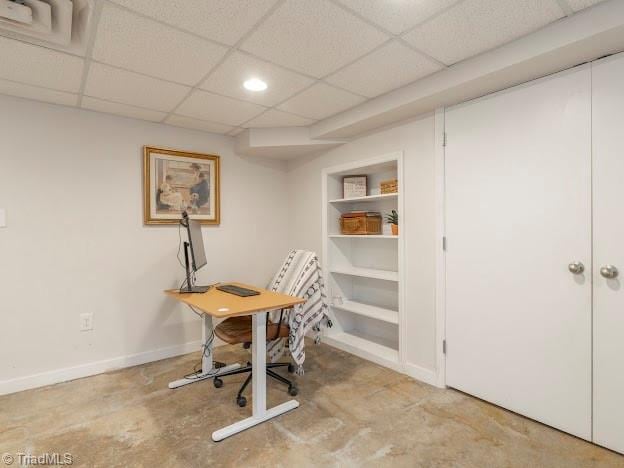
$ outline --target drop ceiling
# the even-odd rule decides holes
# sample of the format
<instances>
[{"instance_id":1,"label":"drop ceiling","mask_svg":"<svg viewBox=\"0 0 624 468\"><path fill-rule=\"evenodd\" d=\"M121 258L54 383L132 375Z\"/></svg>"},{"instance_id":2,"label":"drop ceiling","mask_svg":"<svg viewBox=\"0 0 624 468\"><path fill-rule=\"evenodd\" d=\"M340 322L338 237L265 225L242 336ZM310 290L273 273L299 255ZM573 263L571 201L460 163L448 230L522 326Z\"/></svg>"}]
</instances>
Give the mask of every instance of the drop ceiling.
<instances>
[{"instance_id":1,"label":"drop ceiling","mask_svg":"<svg viewBox=\"0 0 624 468\"><path fill-rule=\"evenodd\" d=\"M84 49L69 50L23 42L0 29L0 93L228 135L236 135L246 128L309 126L516 39L598 3L603 0L95 0ZM251 77L259 77L268 83L268 90L257 94L243 89L242 82Z\"/></svg>"}]
</instances>

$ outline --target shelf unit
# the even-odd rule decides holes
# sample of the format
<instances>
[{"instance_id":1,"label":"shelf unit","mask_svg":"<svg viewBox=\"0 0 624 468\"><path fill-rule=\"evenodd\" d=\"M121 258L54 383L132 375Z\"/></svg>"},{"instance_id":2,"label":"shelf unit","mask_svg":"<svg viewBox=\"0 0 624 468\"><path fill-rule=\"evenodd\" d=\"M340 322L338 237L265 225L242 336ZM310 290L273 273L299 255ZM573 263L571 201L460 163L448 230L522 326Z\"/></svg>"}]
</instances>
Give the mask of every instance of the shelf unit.
<instances>
[{"instance_id":1,"label":"shelf unit","mask_svg":"<svg viewBox=\"0 0 624 468\"><path fill-rule=\"evenodd\" d=\"M356 235L336 234L330 234L329 237L332 238L347 238L372 239L385 239L398 240L399 236L389 235Z\"/></svg>"},{"instance_id":2,"label":"shelf unit","mask_svg":"<svg viewBox=\"0 0 624 468\"><path fill-rule=\"evenodd\" d=\"M398 311L370 305L353 301L346 301L340 304L335 304L332 306L336 309L342 310L367 317L398 325Z\"/></svg>"},{"instance_id":3,"label":"shelf unit","mask_svg":"<svg viewBox=\"0 0 624 468\"><path fill-rule=\"evenodd\" d=\"M326 331L325 342L338 348L398 371L402 371L402 362L403 266L403 235L344 235L340 233L339 220L342 213L355 210L379 211L384 215L394 209L398 212L400 222L403 216L402 172L403 156L401 151L367 160L326 168L322 173L323 215L323 260L330 304L330 313L334 326ZM368 195L360 197L347 199L342 198L342 177L349 175L364 175L368 175ZM379 194L379 182L392 178L398 179L399 193Z\"/></svg>"},{"instance_id":4,"label":"shelf unit","mask_svg":"<svg viewBox=\"0 0 624 468\"><path fill-rule=\"evenodd\" d=\"M399 278L398 272L389 270L381 270L369 268L364 268L349 266L345 266L343 267L332 267L329 271L334 274L344 275L367 278L389 281L398 282Z\"/></svg>"},{"instance_id":5,"label":"shelf unit","mask_svg":"<svg viewBox=\"0 0 624 468\"><path fill-rule=\"evenodd\" d=\"M347 199L343 198L330 200L329 203L344 203L367 202L373 202L382 200L393 199L398 199L398 193L390 193L392 194L387 194L369 195L360 197L348 198Z\"/></svg>"}]
</instances>

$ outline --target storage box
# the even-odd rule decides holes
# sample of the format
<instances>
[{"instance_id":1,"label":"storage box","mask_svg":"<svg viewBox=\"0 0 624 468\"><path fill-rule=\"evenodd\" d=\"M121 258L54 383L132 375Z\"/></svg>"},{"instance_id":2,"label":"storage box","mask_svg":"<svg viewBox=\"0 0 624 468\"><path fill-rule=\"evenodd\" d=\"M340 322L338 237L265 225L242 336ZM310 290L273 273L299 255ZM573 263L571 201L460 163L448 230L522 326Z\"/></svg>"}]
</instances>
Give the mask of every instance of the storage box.
<instances>
[{"instance_id":1,"label":"storage box","mask_svg":"<svg viewBox=\"0 0 624 468\"><path fill-rule=\"evenodd\" d=\"M382 226L382 218L379 212L356 211L342 214L340 219L341 233L347 235L374 235L381 234Z\"/></svg>"},{"instance_id":2,"label":"storage box","mask_svg":"<svg viewBox=\"0 0 624 468\"><path fill-rule=\"evenodd\" d=\"M392 180L381 181L380 184L381 192L382 194L397 193L398 191L398 179L390 179Z\"/></svg>"}]
</instances>

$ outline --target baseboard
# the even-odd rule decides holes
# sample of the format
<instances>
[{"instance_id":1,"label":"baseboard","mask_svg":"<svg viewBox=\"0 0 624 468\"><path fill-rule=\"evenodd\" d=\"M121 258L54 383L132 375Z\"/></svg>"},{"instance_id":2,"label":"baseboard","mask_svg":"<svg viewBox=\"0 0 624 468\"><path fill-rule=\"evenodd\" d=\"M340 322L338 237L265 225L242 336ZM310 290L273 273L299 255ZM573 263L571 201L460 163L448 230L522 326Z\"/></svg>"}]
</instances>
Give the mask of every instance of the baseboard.
<instances>
[{"instance_id":1,"label":"baseboard","mask_svg":"<svg viewBox=\"0 0 624 468\"><path fill-rule=\"evenodd\" d=\"M433 386L440 387L437 372L414 364L404 363L404 373L415 379Z\"/></svg>"},{"instance_id":2,"label":"baseboard","mask_svg":"<svg viewBox=\"0 0 624 468\"><path fill-rule=\"evenodd\" d=\"M201 347L201 341L194 341L178 345L172 346L130 355L123 356L45 372L3 381L0 381L0 395L12 393L90 376L114 370L143 364L198 351Z\"/></svg>"}]
</instances>

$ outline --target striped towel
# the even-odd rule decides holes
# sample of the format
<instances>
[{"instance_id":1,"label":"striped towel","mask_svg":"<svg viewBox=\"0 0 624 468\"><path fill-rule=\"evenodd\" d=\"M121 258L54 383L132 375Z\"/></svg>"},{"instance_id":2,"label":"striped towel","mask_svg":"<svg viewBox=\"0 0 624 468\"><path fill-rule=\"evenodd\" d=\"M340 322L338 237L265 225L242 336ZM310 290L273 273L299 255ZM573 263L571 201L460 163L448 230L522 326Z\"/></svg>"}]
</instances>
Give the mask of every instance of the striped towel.
<instances>
[{"instance_id":1,"label":"striped towel","mask_svg":"<svg viewBox=\"0 0 624 468\"><path fill-rule=\"evenodd\" d=\"M288 255L282 266L271 282L268 288L272 291L304 298L306 302L286 311L283 319L289 326L288 348L297 367L296 375L303 375L303 364L305 359L304 340L307 333L314 331L315 343L320 343L320 331L321 323L331 327L327 314L328 308L321 267L316 253L302 250L292 250ZM267 350L270 362L277 362L286 350L286 339L282 338L268 343ZM280 311L273 311L270 319L276 323L279 319Z\"/></svg>"}]
</instances>

